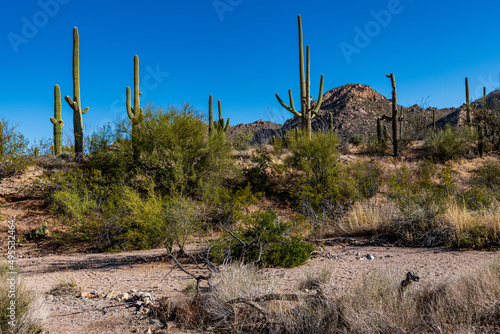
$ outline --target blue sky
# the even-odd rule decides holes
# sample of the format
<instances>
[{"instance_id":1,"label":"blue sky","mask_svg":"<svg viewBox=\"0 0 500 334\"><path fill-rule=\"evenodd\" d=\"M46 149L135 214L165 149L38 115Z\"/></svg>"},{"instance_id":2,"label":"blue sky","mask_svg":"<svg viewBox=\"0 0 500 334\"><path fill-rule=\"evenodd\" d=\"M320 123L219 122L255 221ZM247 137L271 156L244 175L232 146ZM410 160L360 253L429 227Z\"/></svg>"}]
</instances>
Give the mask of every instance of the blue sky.
<instances>
[{"instance_id":1,"label":"blue sky","mask_svg":"<svg viewBox=\"0 0 500 334\"><path fill-rule=\"evenodd\" d=\"M472 97L480 97L484 85L489 92L500 87L500 44L497 40L500 3L495 1L365 0L352 1L246 0L146 0L142 1L122 0L23 0L4 2L0 17L0 117L19 124L18 130L30 140L52 137L53 87L59 83L63 96L72 94L72 27L78 26L80 38L80 70L82 107L89 106L91 110L83 117L87 132L126 116L124 100L126 86L133 86L133 55L138 54L140 58L140 75L143 86L142 105L149 101L159 105L190 103L203 113L207 111L209 94L222 101L224 117L230 117L232 125L251 122L261 119L281 121L292 116L276 102L274 94L279 93L286 101L288 87L293 89L296 100L299 93L298 70L297 14L303 15L304 43L311 46L311 90L316 97L321 73L325 75L325 91L347 83L360 83L369 85L385 96L390 96L391 86L385 75L394 71L398 88L398 102L406 106L425 100L428 106L447 107L462 105L464 98L464 77L469 76ZM63 117L69 129L72 123L72 111L63 100Z\"/></svg>"}]
</instances>

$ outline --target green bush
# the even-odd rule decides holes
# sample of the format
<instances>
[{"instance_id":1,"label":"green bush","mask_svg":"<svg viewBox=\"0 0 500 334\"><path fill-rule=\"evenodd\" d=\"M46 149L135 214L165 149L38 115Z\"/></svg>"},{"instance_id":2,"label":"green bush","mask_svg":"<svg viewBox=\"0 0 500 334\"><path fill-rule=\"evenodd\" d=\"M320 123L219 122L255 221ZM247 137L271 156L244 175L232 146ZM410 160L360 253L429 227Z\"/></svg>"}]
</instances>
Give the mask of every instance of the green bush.
<instances>
[{"instance_id":1,"label":"green bush","mask_svg":"<svg viewBox=\"0 0 500 334\"><path fill-rule=\"evenodd\" d=\"M302 240L298 234L294 233L292 224L280 221L274 211L259 211L248 217L247 221L240 227L232 232L235 237L228 234L217 242L215 246L211 248L211 255L215 262L221 263L226 261L237 260L241 263L260 261L265 265L269 265L287 267L293 267L304 264L308 260L313 249L313 245ZM244 245L235 238L237 238L246 244Z\"/></svg>"},{"instance_id":2,"label":"green bush","mask_svg":"<svg viewBox=\"0 0 500 334\"><path fill-rule=\"evenodd\" d=\"M364 143L365 139L363 135L359 134L357 135L353 135L349 137L348 142L350 144L355 145L353 146L358 146Z\"/></svg>"},{"instance_id":3,"label":"green bush","mask_svg":"<svg viewBox=\"0 0 500 334\"><path fill-rule=\"evenodd\" d=\"M123 182L132 186L138 186L133 183L145 175L154 181L155 189L164 195L171 195L188 196L199 199L220 185L231 173L234 167L234 163L231 156L231 147L225 138L225 133L217 132L209 138L206 126L203 122L202 116L189 105L185 105L181 108L174 107L162 108L151 105L144 108L144 120L141 126L141 134L134 134L134 143L130 140L132 128L130 121L118 125L119 131L112 146L96 145L102 148L95 151L90 162L91 167L101 170L115 180ZM140 152L139 156L134 156L134 147ZM99 139L98 143L103 141Z\"/></svg>"},{"instance_id":4,"label":"green bush","mask_svg":"<svg viewBox=\"0 0 500 334\"><path fill-rule=\"evenodd\" d=\"M252 194L250 183L246 187L235 190L227 188L219 188L210 196L206 198L206 202L211 206L211 214L215 221L225 224L223 225L235 223L244 217L245 211L250 205L254 205L258 203L261 193Z\"/></svg>"},{"instance_id":5,"label":"green bush","mask_svg":"<svg viewBox=\"0 0 500 334\"><path fill-rule=\"evenodd\" d=\"M431 134L426 137L425 144L431 156L440 161L445 161L462 157L467 157L473 155L473 147L476 142L475 138L475 134L464 128L452 128L448 123L444 130L439 131L435 134Z\"/></svg>"},{"instance_id":6,"label":"green bush","mask_svg":"<svg viewBox=\"0 0 500 334\"><path fill-rule=\"evenodd\" d=\"M243 128L240 132L239 130L236 135L231 140L232 147L240 151L246 150L250 147L250 143L254 137L254 133L251 129L243 130Z\"/></svg>"},{"instance_id":7,"label":"green bush","mask_svg":"<svg viewBox=\"0 0 500 334\"><path fill-rule=\"evenodd\" d=\"M28 154L28 147L29 143L27 139L25 139L23 135L16 131L16 126L10 126L6 120L0 120L0 180L18 173L24 171L28 166L32 164L32 159Z\"/></svg>"},{"instance_id":8,"label":"green bush","mask_svg":"<svg viewBox=\"0 0 500 334\"><path fill-rule=\"evenodd\" d=\"M170 197L165 197L155 192L153 180L147 179L142 180L143 189L139 191L128 186L111 184L99 171L91 170L77 170L53 175L53 181L46 186L45 191L48 196L51 209L70 230L66 233L55 236L62 241L77 240L94 242L99 249L117 251L125 249L147 249L159 246L166 246L170 248L176 244L183 252L185 243L196 233L200 231L201 221L203 217L203 206L188 198L176 196Z\"/></svg>"},{"instance_id":9,"label":"green bush","mask_svg":"<svg viewBox=\"0 0 500 334\"><path fill-rule=\"evenodd\" d=\"M486 186L482 185L474 186L462 191L457 195L457 199L459 203L463 203L468 210L478 210L490 207L493 201L490 191Z\"/></svg>"}]
</instances>

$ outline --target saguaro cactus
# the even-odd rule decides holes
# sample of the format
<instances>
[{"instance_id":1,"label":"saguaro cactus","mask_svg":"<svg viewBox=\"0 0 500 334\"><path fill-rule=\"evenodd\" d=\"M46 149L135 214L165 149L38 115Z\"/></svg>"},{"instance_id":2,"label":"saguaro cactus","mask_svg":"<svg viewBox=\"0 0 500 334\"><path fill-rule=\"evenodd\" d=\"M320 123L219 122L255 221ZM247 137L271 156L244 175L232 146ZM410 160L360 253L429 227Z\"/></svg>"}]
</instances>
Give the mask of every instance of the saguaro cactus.
<instances>
[{"instance_id":1,"label":"saguaro cactus","mask_svg":"<svg viewBox=\"0 0 500 334\"><path fill-rule=\"evenodd\" d=\"M227 132L228 126L229 128L230 118L227 118L227 121L225 121L222 115L221 101L219 99L218 102L218 109L219 117L218 121L213 121L213 98L211 94L209 97L209 134L211 134L214 130L219 131Z\"/></svg>"},{"instance_id":2,"label":"saguaro cactus","mask_svg":"<svg viewBox=\"0 0 500 334\"><path fill-rule=\"evenodd\" d=\"M397 115L397 95L395 78L394 73L389 74L391 75L386 75L386 77L391 79L391 84L393 89L392 92L392 117L389 117L385 115L382 116L382 120L392 121L392 140L394 153L393 153L396 158L399 154L398 149L398 137L397 120L398 122Z\"/></svg>"},{"instance_id":3,"label":"saguaro cactus","mask_svg":"<svg viewBox=\"0 0 500 334\"><path fill-rule=\"evenodd\" d=\"M471 128L472 123L471 116L471 108L470 103L469 88L468 77L465 78L466 97L466 126L469 131Z\"/></svg>"},{"instance_id":4,"label":"saguaro cactus","mask_svg":"<svg viewBox=\"0 0 500 334\"><path fill-rule=\"evenodd\" d=\"M304 73L303 37L302 29L301 16L298 16L299 40L299 72L300 76L301 112L297 111L295 108L291 89L289 89L289 94L290 106L283 102L279 95L275 94L278 101L282 106L293 114L293 115L301 118L302 128L306 130L309 138L312 136L312 129L311 122L312 118L318 115L318 112L321 106L323 95L323 88L324 76L321 74L319 94L317 102L314 108L311 107L312 96L310 94L310 49L309 45L307 46L306 63L306 73Z\"/></svg>"},{"instance_id":5,"label":"saguaro cactus","mask_svg":"<svg viewBox=\"0 0 500 334\"><path fill-rule=\"evenodd\" d=\"M134 108L131 107L131 93L129 85L126 88L126 108L128 116L132 122L132 137L133 155L137 158L139 154L137 146L137 137L141 131L141 127L143 120L143 110L140 106L140 97L141 93L139 90L139 59L138 55L134 55Z\"/></svg>"},{"instance_id":6,"label":"saguaro cactus","mask_svg":"<svg viewBox=\"0 0 500 334\"><path fill-rule=\"evenodd\" d=\"M62 119L62 113L61 98L60 87L56 84L54 87L54 117L51 117L50 120L53 124L54 130L54 152L53 150L54 155L58 155L61 153L62 145L62 141L64 121Z\"/></svg>"},{"instance_id":7,"label":"saguaro cactus","mask_svg":"<svg viewBox=\"0 0 500 334\"><path fill-rule=\"evenodd\" d=\"M66 101L73 110L73 122L75 141L75 154L83 154L83 120L82 115L89 111L89 107L87 107L83 110L81 110L80 90L79 67L79 39L78 30L76 26L73 29L73 98L66 96L65 99Z\"/></svg>"},{"instance_id":8,"label":"saguaro cactus","mask_svg":"<svg viewBox=\"0 0 500 334\"><path fill-rule=\"evenodd\" d=\"M3 157L5 153L4 145L5 145L6 138L4 135L4 129L3 122L0 118L0 157Z\"/></svg>"}]
</instances>

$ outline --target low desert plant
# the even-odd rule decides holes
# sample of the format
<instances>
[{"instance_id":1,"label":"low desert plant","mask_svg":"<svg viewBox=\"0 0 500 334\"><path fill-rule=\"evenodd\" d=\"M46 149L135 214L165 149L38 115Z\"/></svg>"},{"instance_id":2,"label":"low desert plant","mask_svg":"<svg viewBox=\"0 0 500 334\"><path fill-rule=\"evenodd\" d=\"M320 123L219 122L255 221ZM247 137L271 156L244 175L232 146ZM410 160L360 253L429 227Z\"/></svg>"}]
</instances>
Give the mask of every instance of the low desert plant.
<instances>
[{"instance_id":1,"label":"low desert plant","mask_svg":"<svg viewBox=\"0 0 500 334\"><path fill-rule=\"evenodd\" d=\"M7 263L3 262L0 266L0 333L6 333L33 334L42 332L43 324L48 314L43 298L35 292L28 289L20 279L16 275L12 284L7 278L12 278L12 274L7 274L12 271ZM9 308L12 304L14 300L15 318L10 317L11 312Z\"/></svg>"},{"instance_id":2,"label":"low desert plant","mask_svg":"<svg viewBox=\"0 0 500 334\"><path fill-rule=\"evenodd\" d=\"M293 225L289 222L280 221L275 211L266 211L256 212L251 215L247 216L245 221L235 230L231 231L221 225L227 233L224 238L220 239L215 246L210 250L215 262L221 263L235 260L241 263L261 262L266 265L280 266L285 267L294 267L303 264L308 260L313 249L313 245L307 242L303 241L299 233L293 229Z\"/></svg>"},{"instance_id":3,"label":"low desert plant","mask_svg":"<svg viewBox=\"0 0 500 334\"><path fill-rule=\"evenodd\" d=\"M432 157L438 160L445 161L462 157L467 157L473 154L475 140L473 133L464 128L452 128L448 123L444 130L439 131L435 134L426 137L426 148Z\"/></svg>"},{"instance_id":4,"label":"low desert plant","mask_svg":"<svg viewBox=\"0 0 500 334\"><path fill-rule=\"evenodd\" d=\"M24 171L28 166L32 164L32 157L28 155L28 147L29 143L27 139L25 139L23 135L16 131L16 126L12 126L5 120L0 119L0 180L4 178L15 174Z\"/></svg>"}]
</instances>

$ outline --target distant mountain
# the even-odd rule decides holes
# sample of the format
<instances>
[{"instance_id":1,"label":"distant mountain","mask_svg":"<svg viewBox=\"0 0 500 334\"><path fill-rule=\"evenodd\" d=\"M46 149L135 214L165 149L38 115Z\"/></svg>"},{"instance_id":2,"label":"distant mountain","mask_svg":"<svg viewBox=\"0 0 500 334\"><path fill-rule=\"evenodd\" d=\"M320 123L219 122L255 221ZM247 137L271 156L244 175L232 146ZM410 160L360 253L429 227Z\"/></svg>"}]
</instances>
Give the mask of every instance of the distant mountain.
<instances>
[{"instance_id":1,"label":"distant mountain","mask_svg":"<svg viewBox=\"0 0 500 334\"><path fill-rule=\"evenodd\" d=\"M324 94L319 116L312 119L313 130L328 129L329 125L329 113L333 116L334 128L344 139L354 135L362 135L366 138L376 135L376 119L384 115L391 116L392 110L392 101L374 90L369 85L355 84L347 84L332 89ZM250 130L256 133L252 142L265 143L272 136L286 132L301 125L300 118L294 116L286 121L283 126L270 122L259 121L249 124L241 124L230 128L229 133L233 136L240 131ZM447 122L454 126L461 125L465 116L465 105L458 108L444 108L440 109L431 107L424 109L416 104L405 109L405 115L419 114L427 117L431 125L432 113L434 111L438 127L443 127ZM490 93L487 98L489 103L496 102L500 99L500 90ZM480 100L473 102L480 104ZM317 102L313 101L313 105Z\"/></svg>"},{"instance_id":2,"label":"distant mountain","mask_svg":"<svg viewBox=\"0 0 500 334\"><path fill-rule=\"evenodd\" d=\"M460 107L455 109L450 113L436 122L438 126L442 128L445 124L449 124L453 126L462 126L465 124L466 114L466 105L464 104ZM487 103L490 107L494 107L499 106L500 96L500 90L496 90L489 93L486 97ZM481 98L470 103L475 106L482 109L483 103L483 99Z\"/></svg>"}]
</instances>

